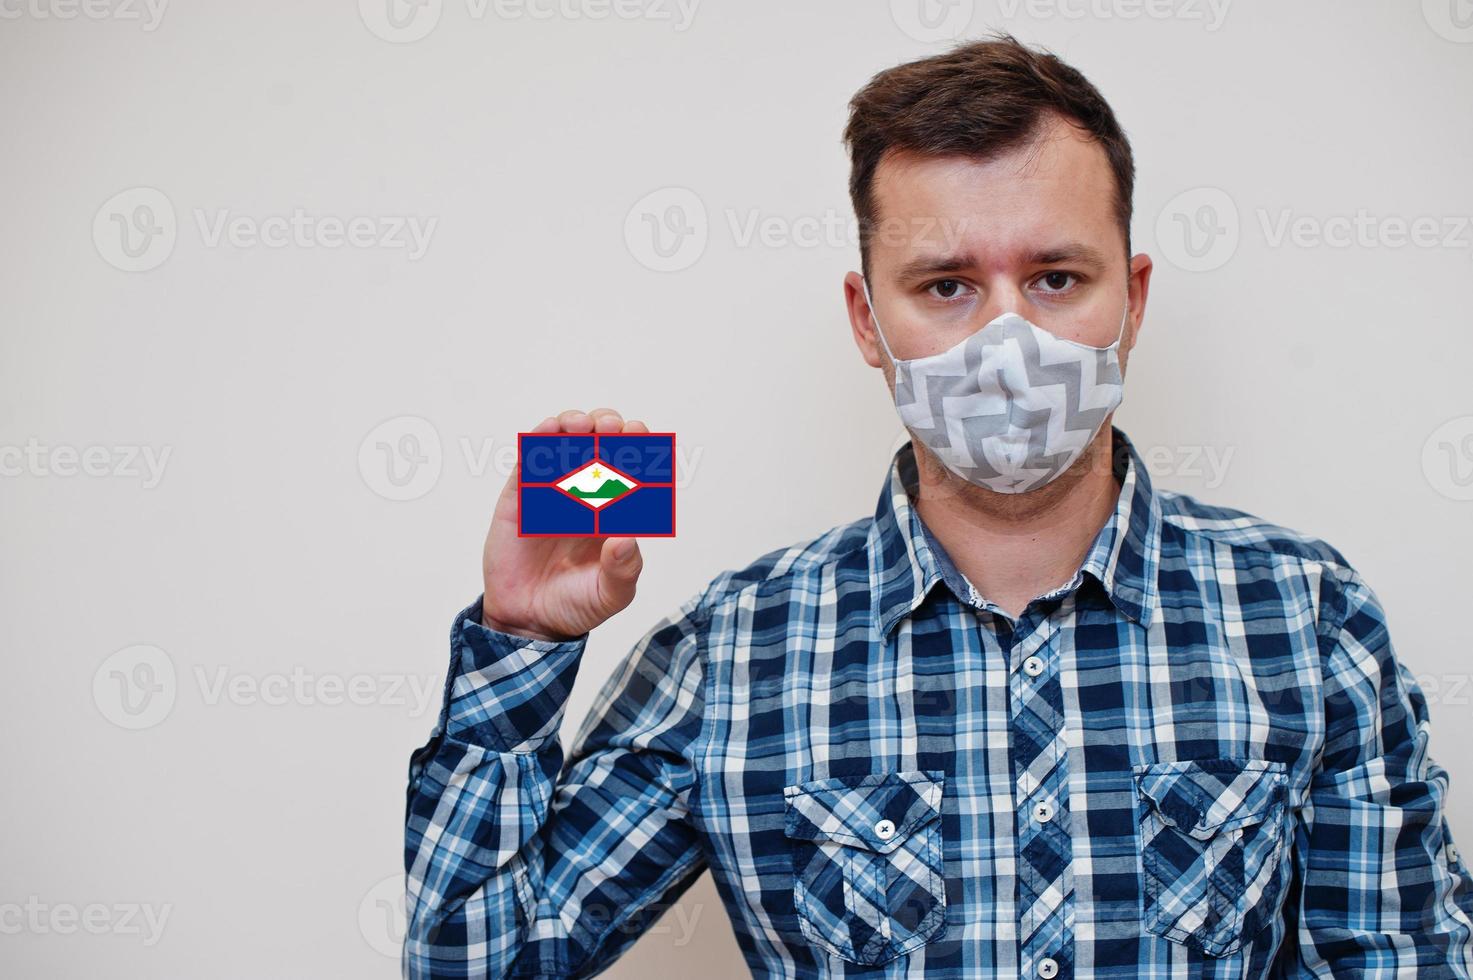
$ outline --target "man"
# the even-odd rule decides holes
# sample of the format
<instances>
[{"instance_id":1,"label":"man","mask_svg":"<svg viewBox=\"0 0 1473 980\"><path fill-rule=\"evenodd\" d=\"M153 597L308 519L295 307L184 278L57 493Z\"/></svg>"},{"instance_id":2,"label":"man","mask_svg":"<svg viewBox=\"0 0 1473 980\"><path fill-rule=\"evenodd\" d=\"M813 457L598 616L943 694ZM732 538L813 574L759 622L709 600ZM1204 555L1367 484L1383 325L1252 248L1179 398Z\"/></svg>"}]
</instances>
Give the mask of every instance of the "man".
<instances>
[{"instance_id":1,"label":"man","mask_svg":"<svg viewBox=\"0 0 1473 980\"><path fill-rule=\"evenodd\" d=\"M1250 516L1154 488L1131 442L1111 423L1146 306L1152 263L1129 249L1133 164L1128 142L1099 92L1063 62L1003 37L881 72L853 99L847 133L864 271L843 284L854 338L866 363L881 370L913 440L895 454L874 514L721 574L646 633L606 684L565 762L556 734L589 631L630 602L642 562L633 540L517 538L514 474L498 503L485 550L484 594L455 621L445 709L432 739L411 759L406 841L409 922L404 967L410 977L588 976L606 967L708 867L754 975L938 977L1473 976L1473 891L1444 817L1449 775L1428 756L1429 711L1409 671L1396 660L1377 597L1334 547ZM609 408L548 417L536 431L647 431Z\"/></svg>"}]
</instances>

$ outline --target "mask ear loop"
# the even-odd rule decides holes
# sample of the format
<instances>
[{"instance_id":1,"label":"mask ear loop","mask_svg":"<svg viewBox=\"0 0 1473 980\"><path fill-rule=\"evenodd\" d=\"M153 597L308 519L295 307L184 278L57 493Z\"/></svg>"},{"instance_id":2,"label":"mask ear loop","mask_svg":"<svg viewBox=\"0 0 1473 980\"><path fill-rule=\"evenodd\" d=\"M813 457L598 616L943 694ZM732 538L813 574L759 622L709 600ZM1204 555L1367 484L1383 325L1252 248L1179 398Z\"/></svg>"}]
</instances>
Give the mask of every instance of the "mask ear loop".
<instances>
[{"instance_id":1,"label":"mask ear loop","mask_svg":"<svg viewBox=\"0 0 1473 980\"><path fill-rule=\"evenodd\" d=\"M1122 314L1122 319L1120 327L1117 333L1117 338L1107 349L1114 350L1117 361L1119 354L1119 346L1123 339L1124 330L1127 323L1130 310L1130 304L1128 292L1127 293L1127 299L1125 308Z\"/></svg>"},{"instance_id":2,"label":"mask ear loop","mask_svg":"<svg viewBox=\"0 0 1473 980\"><path fill-rule=\"evenodd\" d=\"M1054 336L1054 340L1086 351L1101 352L1107 352L1113 350L1117 350L1123 339L1123 335L1130 310L1130 304L1127 296L1127 302L1123 312L1120 326L1117 331L1117 338L1105 347L1099 347L1065 338ZM1043 328L1034 327L1042 331Z\"/></svg>"},{"instance_id":3,"label":"mask ear loop","mask_svg":"<svg viewBox=\"0 0 1473 980\"><path fill-rule=\"evenodd\" d=\"M874 308L874 303L866 277L862 277L863 286L872 321L886 353L894 364L898 363L883 335Z\"/></svg>"}]
</instances>

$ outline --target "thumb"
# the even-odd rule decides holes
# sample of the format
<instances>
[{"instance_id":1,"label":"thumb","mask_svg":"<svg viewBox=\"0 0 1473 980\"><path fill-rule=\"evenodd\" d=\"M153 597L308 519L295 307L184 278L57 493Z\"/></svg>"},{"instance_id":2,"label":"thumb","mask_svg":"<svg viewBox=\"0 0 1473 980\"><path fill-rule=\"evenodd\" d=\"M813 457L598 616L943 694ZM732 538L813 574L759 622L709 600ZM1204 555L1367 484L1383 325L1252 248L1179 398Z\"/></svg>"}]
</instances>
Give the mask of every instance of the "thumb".
<instances>
[{"instance_id":1,"label":"thumb","mask_svg":"<svg viewBox=\"0 0 1473 980\"><path fill-rule=\"evenodd\" d=\"M607 538L601 547L598 580L599 594L606 607L613 610L623 609L634 597L637 579L642 569L642 558L635 537Z\"/></svg>"}]
</instances>

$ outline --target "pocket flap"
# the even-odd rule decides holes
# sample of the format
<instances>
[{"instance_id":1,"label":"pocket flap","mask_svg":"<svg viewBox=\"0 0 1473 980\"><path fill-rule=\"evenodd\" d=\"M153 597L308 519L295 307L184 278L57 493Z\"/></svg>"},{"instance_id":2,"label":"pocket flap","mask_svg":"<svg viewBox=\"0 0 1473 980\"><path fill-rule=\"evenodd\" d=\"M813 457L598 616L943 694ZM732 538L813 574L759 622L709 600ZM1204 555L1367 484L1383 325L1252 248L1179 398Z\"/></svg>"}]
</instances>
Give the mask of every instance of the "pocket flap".
<instances>
[{"instance_id":1,"label":"pocket flap","mask_svg":"<svg viewBox=\"0 0 1473 980\"><path fill-rule=\"evenodd\" d=\"M1259 760L1229 759L1208 759L1141 765L1133 769L1139 793L1153 804L1165 822L1197 839L1205 839L1217 833L1263 821L1286 795L1287 771L1285 763Z\"/></svg>"},{"instance_id":2,"label":"pocket flap","mask_svg":"<svg viewBox=\"0 0 1473 980\"><path fill-rule=\"evenodd\" d=\"M785 832L789 838L820 841L831 840L886 853L898 846L911 832L940 816L944 773L933 771L901 771L859 776L847 776L807 781L785 787Z\"/></svg>"}]
</instances>

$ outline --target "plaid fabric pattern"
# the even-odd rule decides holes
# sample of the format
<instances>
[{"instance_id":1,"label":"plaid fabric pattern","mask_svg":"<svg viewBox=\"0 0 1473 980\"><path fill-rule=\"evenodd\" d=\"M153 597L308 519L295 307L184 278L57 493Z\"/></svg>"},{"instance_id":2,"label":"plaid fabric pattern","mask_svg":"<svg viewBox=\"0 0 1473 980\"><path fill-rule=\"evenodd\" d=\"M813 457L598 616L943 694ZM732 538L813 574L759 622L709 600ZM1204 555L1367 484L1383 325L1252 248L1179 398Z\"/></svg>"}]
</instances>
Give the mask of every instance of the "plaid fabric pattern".
<instances>
[{"instance_id":1,"label":"plaid fabric pattern","mask_svg":"<svg viewBox=\"0 0 1473 980\"><path fill-rule=\"evenodd\" d=\"M1153 930L1218 957L1240 950L1245 936L1257 933L1285 879L1283 823L1285 764L1217 759L1198 762L1156 764L1139 767L1135 778L1144 805L1140 825L1145 883L1145 916ZM1245 929L1245 915L1255 916Z\"/></svg>"},{"instance_id":2,"label":"plaid fabric pattern","mask_svg":"<svg viewBox=\"0 0 1473 980\"><path fill-rule=\"evenodd\" d=\"M821 779L786 787L786 836L794 842L795 902L799 911L799 926L811 942L853 963L880 964L927 942L943 927L945 915L944 873L939 824L945 774L935 771Z\"/></svg>"},{"instance_id":3,"label":"plaid fabric pattern","mask_svg":"<svg viewBox=\"0 0 1473 980\"><path fill-rule=\"evenodd\" d=\"M1450 775L1431 758L1428 703L1393 648L1376 594L1332 546L1245 514L1153 488L1135 448L1114 430L1120 502L1071 580L1011 619L967 582L912 509L916 464L909 444L897 452L874 514L722 573L647 631L605 683L565 756L557 733L587 637L556 644L486 630L477 600L454 621L444 707L429 741L410 758L405 843L409 924L402 963L406 977L592 976L614 961L708 868L753 975L779 977L1473 977L1473 880L1455 848L1444 812Z\"/></svg>"}]
</instances>

